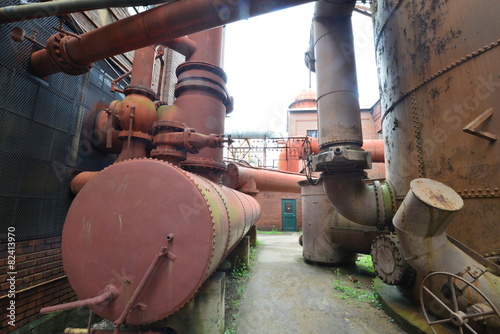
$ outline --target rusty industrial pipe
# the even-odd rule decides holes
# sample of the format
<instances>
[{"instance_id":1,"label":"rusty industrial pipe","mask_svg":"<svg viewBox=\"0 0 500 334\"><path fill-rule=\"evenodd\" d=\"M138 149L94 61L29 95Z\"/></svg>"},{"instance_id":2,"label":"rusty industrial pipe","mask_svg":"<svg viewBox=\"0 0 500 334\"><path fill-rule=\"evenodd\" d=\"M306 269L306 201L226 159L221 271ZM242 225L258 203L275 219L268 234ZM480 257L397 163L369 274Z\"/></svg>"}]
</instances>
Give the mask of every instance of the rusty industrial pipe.
<instances>
[{"instance_id":1,"label":"rusty industrial pipe","mask_svg":"<svg viewBox=\"0 0 500 334\"><path fill-rule=\"evenodd\" d=\"M234 163L229 163L227 169L228 173L228 177L225 181L225 184L244 193L255 194L261 191L279 192L296 193L300 193L300 187L298 182L306 180L306 176L302 174L256 168L243 167Z\"/></svg>"},{"instance_id":2,"label":"rusty industrial pipe","mask_svg":"<svg viewBox=\"0 0 500 334\"><path fill-rule=\"evenodd\" d=\"M53 1L37 3L31 3L14 6L8 6L0 8L0 24L5 23L27 20L59 15L91 10L113 7L143 6L150 5L161 4L169 2L168 0L90 0L56 0L58 1Z\"/></svg>"},{"instance_id":3,"label":"rusty industrial pipe","mask_svg":"<svg viewBox=\"0 0 500 334\"><path fill-rule=\"evenodd\" d=\"M191 57L193 55L197 48L196 42L191 39L187 37L180 37L161 43L161 46L169 48L183 55L187 58Z\"/></svg>"},{"instance_id":4,"label":"rusty industrial pipe","mask_svg":"<svg viewBox=\"0 0 500 334\"><path fill-rule=\"evenodd\" d=\"M323 173L321 177L323 181L323 186L327 197L338 212L346 218L355 223L367 226L376 226L380 229L384 229L385 226L391 224L394 203L393 202L392 190L388 182L383 182L375 181L371 183L367 183L364 179L364 172L358 170L333 173Z\"/></svg>"},{"instance_id":5,"label":"rusty industrial pipe","mask_svg":"<svg viewBox=\"0 0 500 334\"><path fill-rule=\"evenodd\" d=\"M56 34L49 39L46 49L33 53L30 60L30 71L39 77L43 77L60 72L77 75L88 71L93 62L147 46L161 43L190 34L220 26L243 19L310 2L312 0L278 0L274 1L262 0L256 0L245 2L237 2L230 0L186 0L184 1L175 1L149 10L82 34L78 38Z\"/></svg>"},{"instance_id":6,"label":"rusty industrial pipe","mask_svg":"<svg viewBox=\"0 0 500 334\"><path fill-rule=\"evenodd\" d=\"M88 306L97 306L106 303L110 303L119 296L119 291L117 287L111 284L105 287L104 292L97 296L86 299L68 303L47 307L42 308L40 311L41 314L45 314L57 311L72 309L80 307Z\"/></svg>"},{"instance_id":7,"label":"rusty industrial pipe","mask_svg":"<svg viewBox=\"0 0 500 334\"><path fill-rule=\"evenodd\" d=\"M147 147L152 144L152 136L153 124L156 119L156 108L154 102L156 95L151 89L152 77L152 73L156 55L155 47L147 46L134 52L134 60L131 75L131 84L124 89L126 96L122 101L112 101L106 113L101 112L97 124L97 131L106 136L106 143L109 137L110 145L115 139L115 147L121 147L120 153L116 161L117 162L135 158L140 158L147 157ZM76 195L89 181L99 173L94 171L84 171L73 178L71 182L71 192ZM118 146L116 142L117 138L120 142Z\"/></svg>"},{"instance_id":8,"label":"rusty industrial pipe","mask_svg":"<svg viewBox=\"0 0 500 334\"><path fill-rule=\"evenodd\" d=\"M349 0L345 1L337 1L333 3L329 1L318 1L315 8L314 21L314 43L317 73L316 75L318 91L317 95L319 134L320 149L326 150L333 145L351 145L352 149L360 149L363 143L358 90L354 54L353 35L351 17L356 1Z\"/></svg>"},{"instance_id":9,"label":"rusty industrial pipe","mask_svg":"<svg viewBox=\"0 0 500 334\"><path fill-rule=\"evenodd\" d=\"M226 168L222 160L222 145L212 145L212 150L191 150L186 147L179 150L170 139L185 135L187 127L196 129L199 133L216 134L223 142L224 122L227 113L232 110L232 100L225 87L226 75L221 68L223 27L219 27L188 36L197 46L195 51L176 70L178 81L175 90L176 99L173 106L161 106L158 111L158 120L155 124L155 149L151 152L152 156L177 164L182 161L183 168L217 181Z\"/></svg>"},{"instance_id":10,"label":"rusty industrial pipe","mask_svg":"<svg viewBox=\"0 0 500 334\"><path fill-rule=\"evenodd\" d=\"M319 140L320 153L312 158L315 171L322 171L323 187L328 198L338 213L354 223L369 226L376 226L381 230L391 224L394 202L389 182L381 183L376 181L371 184L365 183L363 169L371 169L371 154L361 149L363 143L354 54L354 47L351 17L355 4L354 0L338 1L317 1L313 20L314 28L315 67L317 71Z\"/></svg>"},{"instance_id":11,"label":"rusty industrial pipe","mask_svg":"<svg viewBox=\"0 0 500 334\"><path fill-rule=\"evenodd\" d=\"M394 226L401 246L401 250L407 262L418 272L424 276L434 272L444 272L458 275L479 289L488 297L497 310L500 309L500 298L499 289L500 283L499 272L494 273L484 265L467 254L449 241L445 231L448 226L464 205L462 198L452 189L437 181L422 178L411 181L409 191L394 218ZM461 307L465 304L464 308L474 305L479 302L475 293L470 293L471 289L466 286L460 286L458 301ZM431 290L436 296L440 296L448 281L438 274L431 278ZM493 333L500 325L497 318L493 317L483 320L487 327L491 326L496 329L488 332Z\"/></svg>"}]
</instances>

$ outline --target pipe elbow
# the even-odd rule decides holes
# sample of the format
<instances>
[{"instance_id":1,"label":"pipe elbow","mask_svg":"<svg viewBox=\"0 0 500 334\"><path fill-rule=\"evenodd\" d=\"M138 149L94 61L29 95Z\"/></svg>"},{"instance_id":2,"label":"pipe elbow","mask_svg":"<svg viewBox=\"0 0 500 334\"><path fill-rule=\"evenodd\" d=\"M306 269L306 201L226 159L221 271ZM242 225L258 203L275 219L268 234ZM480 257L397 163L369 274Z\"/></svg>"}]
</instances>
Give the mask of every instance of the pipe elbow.
<instances>
[{"instance_id":1,"label":"pipe elbow","mask_svg":"<svg viewBox=\"0 0 500 334\"><path fill-rule=\"evenodd\" d=\"M393 209L392 190L390 186L387 182L383 184L377 181L372 184L367 184L363 179L363 172L358 170L352 171L339 172L331 174L326 173L322 173L324 191L337 212L344 217L355 223L366 226L375 226L380 229L384 229L391 222Z\"/></svg>"},{"instance_id":2,"label":"pipe elbow","mask_svg":"<svg viewBox=\"0 0 500 334\"><path fill-rule=\"evenodd\" d=\"M403 254L408 263L419 272L425 275L436 270L442 270L446 267L446 271L456 273L463 271L463 268L476 266L475 262L449 242L445 232L447 227L455 215L463 206L463 200L454 190L439 182L428 179L415 179L410 184L410 190L394 217L393 223L401 245ZM446 261L450 258L460 258L462 261ZM438 253L446 256L437 256ZM446 263L439 261L443 259Z\"/></svg>"},{"instance_id":3,"label":"pipe elbow","mask_svg":"<svg viewBox=\"0 0 500 334\"><path fill-rule=\"evenodd\" d=\"M70 184L71 190L74 195L77 195L80 191L90 180L96 176L100 172L91 172L88 171L80 173L73 178Z\"/></svg>"}]
</instances>

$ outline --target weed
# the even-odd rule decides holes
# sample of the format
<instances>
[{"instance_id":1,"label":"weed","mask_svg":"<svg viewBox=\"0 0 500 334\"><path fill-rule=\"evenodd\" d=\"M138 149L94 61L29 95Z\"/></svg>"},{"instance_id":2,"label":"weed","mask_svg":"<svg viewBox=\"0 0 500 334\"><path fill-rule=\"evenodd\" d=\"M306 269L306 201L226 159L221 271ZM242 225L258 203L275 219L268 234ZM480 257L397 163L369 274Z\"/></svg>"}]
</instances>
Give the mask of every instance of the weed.
<instances>
[{"instance_id":1,"label":"weed","mask_svg":"<svg viewBox=\"0 0 500 334\"><path fill-rule=\"evenodd\" d=\"M373 258L369 255L359 255L356 264L358 268L372 275L376 275L377 274L373 266L372 259Z\"/></svg>"},{"instance_id":2,"label":"weed","mask_svg":"<svg viewBox=\"0 0 500 334\"><path fill-rule=\"evenodd\" d=\"M350 299L361 302L366 302L379 310L380 306L376 293L373 291L367 290L362 287L360 282L356 280L349 276L346 276L350 279L347 282L340 279L335 279L333 282L333 288L341 293L337 298L344 299ZM338 270L336 276L340 276Z\"/></svg>"},{"instance_id":3,"label":"weed","mask_svg":"<svg viewBox=\"0 0 500 334\"><path fill-rule=\"evenodd\" d=\"M257 260L257 249L263 243L257 239L256 247L251 247L250 252L248 266L243 262L240 262L240 264L232 269L229 279L226 284L226 306L225 329L224 334L236 334L237 330L237 324L236 322L241 302L244 297L247 282L250 277L251 271Z\"/></svg>"}]
</instances>

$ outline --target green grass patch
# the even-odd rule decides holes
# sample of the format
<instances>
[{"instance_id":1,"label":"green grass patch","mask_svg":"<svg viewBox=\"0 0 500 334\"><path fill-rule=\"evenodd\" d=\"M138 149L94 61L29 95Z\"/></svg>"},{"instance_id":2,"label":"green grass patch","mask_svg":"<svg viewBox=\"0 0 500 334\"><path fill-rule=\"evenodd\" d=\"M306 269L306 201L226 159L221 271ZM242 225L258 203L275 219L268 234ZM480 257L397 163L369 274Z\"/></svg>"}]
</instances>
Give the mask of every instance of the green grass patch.
<instances>
[{"instance_id":1,"label":"green grass patch","mask_svg":"<svg viewBox=\"0 0 500 334\"><path fill-rule=\"evenodd\" d=\"M379 309L379 303L376 294L372 291L363 289L360 283L346 282L339 280L333 280L333 288L337 291L341 293L337 298L343 299L347 299L356 301L361 302L366 302L375 307Z\"/></svg>"},{"instance_id":2,"label":"green grass patch","mask_svg":"<svg viewBox=\"0 0 500 334\"><path fill-rule=\"evenodd\" d=\"M369 255L359 255L356 264L358 268L370 274L375 275L377 274L373 266L372 259L373 258Z\"/></svg>"}]
</instances>

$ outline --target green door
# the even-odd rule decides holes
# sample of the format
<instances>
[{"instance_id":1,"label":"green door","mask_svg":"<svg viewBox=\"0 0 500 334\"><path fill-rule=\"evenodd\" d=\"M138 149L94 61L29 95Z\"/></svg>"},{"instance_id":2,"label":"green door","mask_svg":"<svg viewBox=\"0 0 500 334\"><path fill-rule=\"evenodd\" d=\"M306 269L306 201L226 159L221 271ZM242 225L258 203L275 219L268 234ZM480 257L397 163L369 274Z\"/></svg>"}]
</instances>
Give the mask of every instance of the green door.
<instances>
[{"instance_id":1,"label":"green door","mask_svg":"<svg viewBox=\"0 0 500 334\"><path fill-rule=\"evenodd\" d=\"M285 231L296 231L296 200L294 199L282 199L282 230Z\"/></svg>"}]
</instances>

